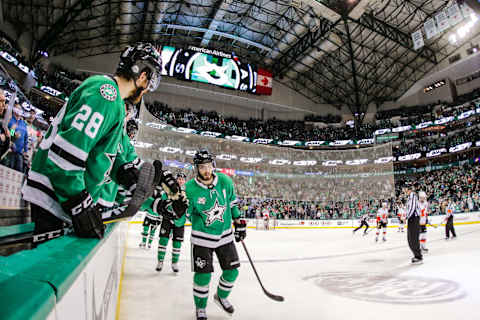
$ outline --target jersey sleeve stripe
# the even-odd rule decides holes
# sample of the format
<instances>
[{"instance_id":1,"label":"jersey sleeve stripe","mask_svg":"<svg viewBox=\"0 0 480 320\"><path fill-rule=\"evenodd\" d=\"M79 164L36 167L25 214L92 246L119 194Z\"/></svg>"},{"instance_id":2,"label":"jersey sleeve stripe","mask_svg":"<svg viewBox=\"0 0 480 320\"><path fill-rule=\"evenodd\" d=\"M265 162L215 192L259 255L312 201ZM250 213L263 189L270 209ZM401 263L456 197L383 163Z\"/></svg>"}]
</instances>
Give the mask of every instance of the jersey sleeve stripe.
<instances>
[{"instance_id":1,"label":"jersey sleeve stripe","mask_svg":"<svg viewBox=\"0 0 480 320\"><path fill-rule=\"evenodd\" d=\"M85 162L86 161L88 157L88 153L77 147L66 140L60 135L57 135L54 140L53 143L68 153L75 156L77 158L81 161Z\"/></svg>"},{"instance_id":2,"label":"jersey sleeve stripe","mask_svg":"<svg viewBox=\"0 0 480 320\"><path fill-rule=\"evenodd\" d=\"M50 160L63 170L68 171L83 171L85 170L84 166L83 168L75 165L58 155L51 149L48 153L48 159Z\"/></svg>"},{"instance_id":3,"label":"jersey sleeve stripe","mask_svg":"<svg viewBox=\"0 0 480 320\"><path fill-rule=\"evenodd\" d=\"M54 143L51 147L50 151L55 153L56 154L60 157L66 160L72 164L78 167L82 167L85 168L85 161L79 158L75 155L67 151L61 147Z\"/></svg>"},{"instance_id":4,"label":"jersey sleeve stripe","mask_svg":"<svg viewBox=\"0 0 480 320\"><path fill-rule=\"evenodd\" d=\"M53 191L54 189L48 177L42 174L35 172L37 171L30 170L28 174L28 178L31 180L38 182L42 184L49 189Z\"/></svg>"},{"instance_id":5,"label":"jersey sleeve stripe","mask_svg":"<svg viewBox=\"0 0 480 320\"><path fill-rule=\"evenodd\" d=\"M57 201L58 201L56 195L54 191L45 186L41 183L30 179L27 179L27 185L44 193L54 200Z\"/></svg>"}]
</instances>

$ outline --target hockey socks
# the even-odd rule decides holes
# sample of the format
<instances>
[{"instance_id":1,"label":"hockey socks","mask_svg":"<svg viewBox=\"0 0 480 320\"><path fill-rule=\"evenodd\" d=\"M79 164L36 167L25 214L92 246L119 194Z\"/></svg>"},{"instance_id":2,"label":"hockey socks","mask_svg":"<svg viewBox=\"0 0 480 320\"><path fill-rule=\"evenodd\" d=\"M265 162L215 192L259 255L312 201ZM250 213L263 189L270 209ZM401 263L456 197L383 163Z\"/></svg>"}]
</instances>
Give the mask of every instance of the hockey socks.
<instances>
[{"instance_id":1,"label":"hockey socks","mask_svg":"<svg viewBox=\"0 0 480 320\"><path fill-rule=\"evenodd\" d=\"M217 294L219 298L224 299L226 299L229 295L232 289L233 289L234 283L239 273L238 269L233 269L231 270L224 270L221 277L220 278L217 290Z\"/></svg>"},{"instance_id":2,"label":"hockey socks","mask_svg":"<svg viewBox=\"0 0 480 320\"><path fill-rule=\"evenodd\" d=\"M167 249L169 238L165 237L160 237L159 239L158 252L158 256L157 254L158 261L163 261L165 257Z\"/></svg>"},{"instance_id":3,"label":"hockey socks","mask_svg":"<svg viewBox=\"0 0 480 320\"><path fill-rule=\"evenodd\" d=\"M143 232L141 233L142 237L142 244L145 245L147 240L149 230L149 226L144 226L143 228Z\"/></svg>"},{"instance_id":4,"label":"hockey socks","mask_svg":"<svg viewBox=\"0 0 480 320\"><path fill-rule=\"evenodd\" d=\"M179 257L180 255L182 242L173 240L175 241L173 241L172 263L176 263L179 261Z\"/></svg>"},{"instance_id":5,"label":"hockey socks","mask_svg":"<svg viewBox=\"0 0 480 320\"><path fill-rule=\"evenodd\" d=\"M205 309L207 305L208 298L209 292L209 285L211 278L211 273L194 273L194 280L193 293L196 309Z\"/></svg>"}]
</instances>

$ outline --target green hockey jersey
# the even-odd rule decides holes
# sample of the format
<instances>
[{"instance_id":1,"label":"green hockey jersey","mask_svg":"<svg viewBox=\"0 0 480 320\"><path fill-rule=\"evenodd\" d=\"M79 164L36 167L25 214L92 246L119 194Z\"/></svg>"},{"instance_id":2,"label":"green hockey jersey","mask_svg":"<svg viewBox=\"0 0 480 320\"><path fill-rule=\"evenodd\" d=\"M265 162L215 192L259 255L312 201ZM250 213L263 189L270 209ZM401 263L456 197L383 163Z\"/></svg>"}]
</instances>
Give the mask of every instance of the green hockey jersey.
<instances>
[{"instance_id":1,"label":"green hockey jersey","mask_svg":"<svg viewBox=\"0 0 480 320\"><path fill-rule=\"evenodd\" d=\"M152 209L152 204L154 200L154 198L150 197L144 202L140 210L140 211L144 211L146 212L146 216L150 218L152 220L161 220L161 218L159 214L155 213Z\"/></svg>"},{"instance_id":2,"label":"green hockey jersey","mask_svg":"<svg viewBox=\"0 0 480 320\"><path fill-rule=\"evenodd\" d=\"M33 160L32 165L22 191L24 199L41 207L66 222L70 223L71 219L62 209L60 204L85 190L91 195L94 201L98 200L104 184L109 183L115 174L112 170L118 150L118 146L125 126L125 106L116 83L112 78L105 76L93 76L84 81L72 94L69 100L59 112L45 135Z\"/></svg>"},{"instance_id":3,"label":"green hockey jersey","mask_svg":"<svg viewBox=\"0 0 480 320\"><path fill-rule=\"evenodd\" d=\"M141 208L141 210L146 211L149 218L153 220L158 219L162 219L157 213L153 212L152 207L152 206L154 199L153 197L149 197L144 203ZM180 218L174 220L174 225L177 227L181 227L185 225L186 221L186 215L184 215ZM169 204L166 209L169 213L170 215L174 215L174 212L171 204ZM164 192L162 192L161 197L162 200L168 200L168 195Z\"/></svg>"},{"instance_id":4,"label":"green hockey jersey","mask_svg":"<svg viewBox=\"0 0 480 320\"><path fill-rule=\"evenodd\" d=\"M240 213L233 182L229 177L221 173L215 173L214 181L210 188L204 185L196 179L188 181L185 189L189 204L187 212L192 223L191 243L195 245L211 248L216 248L226 244L234 240L232 226L232 219L240 218Z\"/></svg>"},{"instance_id":5,"label":"green hockey jersey","mask_svg":"<svg viewBox=\"0 0 480 320\"><path fill-rule=\"evenodd\" d=\"M118 146L117 155L114 162L112 172L117 172L118 168L122 165L126 163L133 162L137 168L140 168L143 163L138 157L132 144L128 136L124 130L122 137ZM105 207L112 207L116 203L121 205L123 202L123 198L118 193L119 185L112 180L104 184L99 196L97 203Z\"/></svg>"}]
</instances>

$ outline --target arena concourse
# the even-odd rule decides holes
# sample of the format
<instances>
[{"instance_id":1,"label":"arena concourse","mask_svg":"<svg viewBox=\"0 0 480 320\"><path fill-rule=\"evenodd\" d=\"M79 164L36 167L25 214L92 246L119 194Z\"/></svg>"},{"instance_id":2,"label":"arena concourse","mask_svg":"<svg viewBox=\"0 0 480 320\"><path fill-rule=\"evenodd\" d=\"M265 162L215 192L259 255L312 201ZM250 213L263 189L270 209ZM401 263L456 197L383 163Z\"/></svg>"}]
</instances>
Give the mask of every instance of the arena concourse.
<instances>
[{"instance_id":1,"label":"arena concourse","mask_svg":"<svg viewBox=\"0 0 480 320\"><path fill-rule=\"evenodd\" d=\"M317 319L477 319L480 291L478 276L480 229L480 3L472 0L342 0L287 0L83 1L8 0L0 2L0 299L2 320L125 319L212 320ZM98 221L102 231L96 237L81 235L74 219L85 212ZM37 232L52 221L50 210L60 210L66 217L56 231ZM80 201L57 188L62 181L73 189L82 184L88 197ZM113 153L96 149L121 131ZM80 102L93 78L103 86L87 94L95 103ZM133 215L124 214L145 190L145 196ZM102 124L122 114L110 131L102 132ZM103 111L106 101L118 103L122 111ZM87 165L102 158L107 169ZM86 139L66 139L72 131ZM89 175L101 181L92 187ZM125 95L125 82L134 88ZM211 227L226 228L216 235ZM217 247L205 245L215 240Z\"/></svg>"}]
</instances>

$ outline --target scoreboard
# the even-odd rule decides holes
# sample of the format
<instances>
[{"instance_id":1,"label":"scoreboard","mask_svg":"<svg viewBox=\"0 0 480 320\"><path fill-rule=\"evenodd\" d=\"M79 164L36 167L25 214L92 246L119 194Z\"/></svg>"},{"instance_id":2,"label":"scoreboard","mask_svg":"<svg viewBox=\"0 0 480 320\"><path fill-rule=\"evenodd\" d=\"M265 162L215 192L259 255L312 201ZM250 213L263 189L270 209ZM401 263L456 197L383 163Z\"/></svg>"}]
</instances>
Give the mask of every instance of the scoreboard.
<instances>
[{"instance_id":1,"label":"scoreboard","mask_svg":"<svg viewBox=\"0 0 480 320\"><path fill-rule=\"evenodd\" d=\"M178 79L206 83L211 84L230 89L243 91L256 94L257 72L256 67L247 63L242 63L239 58L232 54L227 54L220 51L194 47L192 46L187 49L181 49L169 46L163 46L161 54L162 58L162 75L174 77Z\"/></svg>"}]
</instances>

